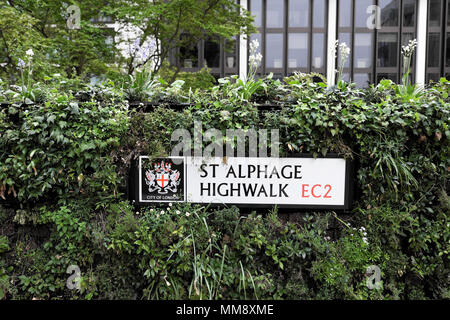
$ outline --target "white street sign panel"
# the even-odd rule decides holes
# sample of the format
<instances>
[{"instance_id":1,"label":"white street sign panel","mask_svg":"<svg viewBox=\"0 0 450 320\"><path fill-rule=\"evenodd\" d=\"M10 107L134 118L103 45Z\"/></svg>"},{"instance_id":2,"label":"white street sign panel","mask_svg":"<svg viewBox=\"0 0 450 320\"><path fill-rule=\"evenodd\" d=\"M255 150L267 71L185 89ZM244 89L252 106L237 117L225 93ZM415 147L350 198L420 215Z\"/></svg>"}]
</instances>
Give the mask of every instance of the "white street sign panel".
<instances>
[{"instance_id":1,"label":"white street sign panel","mask_svg":"<svg viewBox=\"0 0 450 320\"><path fill-rule=\"evenodd\" d=\"M347 205L346 201L349 188L347 160L340 158L263 158L240 157L218 158L182 157L151 159L142 155L139 160L140 165L139 176L139 202L143 203L162 202L186 202L212 204L222 204L258 206L280 206L305 208L306 207L343 208Z\"/></svg>"}]
</instances>

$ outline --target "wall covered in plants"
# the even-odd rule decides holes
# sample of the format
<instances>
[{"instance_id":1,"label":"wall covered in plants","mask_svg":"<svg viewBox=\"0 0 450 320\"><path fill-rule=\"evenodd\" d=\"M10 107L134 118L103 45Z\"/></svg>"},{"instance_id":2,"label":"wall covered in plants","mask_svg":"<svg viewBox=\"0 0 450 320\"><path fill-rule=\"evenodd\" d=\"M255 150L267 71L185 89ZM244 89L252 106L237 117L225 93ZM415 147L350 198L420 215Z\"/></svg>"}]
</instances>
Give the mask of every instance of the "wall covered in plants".
<instances>
[{"instance_id":1,"label":"wall covered in plants","mask_svg":"<svg viewBox=\"0 0 450 320\"><path fill-rule=\"evenodd\" d=\"M0 299L427 299L450 298L450 202L448 197L449 151L450 82L444 80L423 90L410 91L387 80L365 90L342 82L330 88L313 76L295 75L282 81L268 78L245 82L235 78L219 79L217 86L204 90L185 90L179 81L171 85L143 79L140 85L122 87L110 82L94 87L78 85L75 91L70 84L50 81L29 94L25 105L22 95L10 88L0 91L0 100L6 101L0 109ZM137 208L127 200L127 175L131 161L139 154L166 156L172 148L171 133L178 128L193 130L194 120L201 120L203 129L280 129L280 154L311 153L319 157L332 151L354 159L356 191L354 209L346 214L324 211L282 212L278 210L241 210L235 207L212 208L187 204ZM70 290L66 285L69 265L77 265L81 272L81 289ZM381 271L380 287L369 289L367 267L375 264ZM131 96L145 102L140 106L130 107ZM174 104L184 104L184 108L173 108Z\"/></svg>"}]
</instances>

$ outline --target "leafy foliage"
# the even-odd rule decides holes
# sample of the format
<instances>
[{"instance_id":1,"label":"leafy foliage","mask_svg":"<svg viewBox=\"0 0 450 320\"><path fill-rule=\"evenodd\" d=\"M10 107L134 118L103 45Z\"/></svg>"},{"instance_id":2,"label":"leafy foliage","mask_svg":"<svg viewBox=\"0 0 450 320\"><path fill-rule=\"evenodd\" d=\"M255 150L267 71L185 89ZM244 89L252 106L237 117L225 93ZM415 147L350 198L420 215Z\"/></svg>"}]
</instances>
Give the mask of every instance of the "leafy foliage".
<instances>
[{"instance_id":1,"label":"leafy foliage","mask_svg":"<svg viewBox=\"0 0 450 320\"><path fill-rule=\"evenodd\" d=\"M110 16L116 21L134 27L139 37L136 43L140 46L153 40L158 39L154 44L156 50L146 56L143 60L139 60L139 52L134 52L126 59L129 75L137 68L151 62L154 72L158 72L169 55L175 49L182 48L192 48L198 41L209 37L227 39L239 34L244 30L248 35L256 31L252 23L253 19L248 11L242 9L234 0L177 0L167 1L157 0L150 2L143 0L133 1L131 6L129 0L114 1L104 8L104 12Z\"/></svg>"},{"instance_id":2,"label":"leafy foliage","mask_svg":"<svg viewBox=\"0 0 450 320\"><path fill-rule=\"evenodd\" d=\"M155 87L155 101L166 102L147 113L126 110L126 95L111 82L73 94L59 90L66 84L49 85L45 101L33 104L12 103L0 111L0 190L5 199L0 204L0 299L366 299L441 299L450 297L448 278L450 274L450 203L448 195L449 159L449 82L443 79L412 98L405 99L395 84L385 81L364 90L343 82L335 87L302 75L297 75L282 82L269 77L260 79L265 85L246 97L241 84L233 78L222 79L213 89L186 92L183 81ZM279 129L282 156L304 151L318 156L333 152L355 159L356 192L353 213L304 211L290 214L275 209L246 211L233 207L214 208L189 204L175 204L164 206L135 207L122 195L130 162L138 154L157 156L167 155L173 146L170 136L175 129L193 129L194 120L200 120L204 131L213 127L224 132L228 129ZM80 290L69 290L66 286L68 265L78 265L82 273ZM366 269L373 264L381 269L381 286L377 289L368 289ZM173 110L168 102L191 102L182 110ZM261 102L277 106L277 110L260 110Z\"/></svg>"},{"instance_id":3,"label":"leafy foliage","mask_svg":"<svg viewBox=\"0 0 450 320\"><path fill-rule=\"evenodd\" d=\"M0 180L0 196L4 198L6 191L20 201L30 201L37 200L43 197L51 197L69 192L85 193L89 189L93 190L104 191L107 185L116 183L114 177L115 173L106 156L112 147L117 147L120 142L120 136L127 128L127 121L125 109L117 105L101 105L95 102L80 103L72 100L68 96L60 95L53 101L35 105L13 104L8 108L1 111L0 132L1 159Z\"/></svg>"},{"instance_id":4,"label":"leafy foliage","mask_svg":"<svg viewBox=\"0 0 450 320\"><path fill-rule=\"evenodd\" d=\"M80 3L58 0L52 1L28 0L26 1L3 1L0 5L0 52L0 64L5 63L4 67L0 68L0 77L12 83L16 81L18 59L24 59L26 50L34 49L35 69L33 75L35 79L40 80L54 73L60 73L69 76L86 76L90 74L101 74L108 70L108 63L114 62L117 52L116 48L108 44L107 39L112 35L102 27L102 23L95 24L90 20L98 20L100 11L107 5L108 1L84 1ZM75 4L79 6L81 11L81 28L76 30L67 29L67 20L69 16L66 11L70 4Z\"/></svg>"}]
</instances>

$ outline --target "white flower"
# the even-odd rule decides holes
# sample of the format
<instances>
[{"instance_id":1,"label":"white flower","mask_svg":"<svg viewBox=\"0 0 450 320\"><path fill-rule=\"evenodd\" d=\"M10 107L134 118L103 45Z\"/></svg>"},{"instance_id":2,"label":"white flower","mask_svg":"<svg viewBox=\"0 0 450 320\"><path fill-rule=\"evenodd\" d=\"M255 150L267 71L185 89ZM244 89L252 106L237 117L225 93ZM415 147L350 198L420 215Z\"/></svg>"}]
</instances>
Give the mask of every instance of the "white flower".
<instances>
[{"instance_id":1,"label":"white flower","mask_svg":"<svg viewBox=\"0 0 450 320\"><path fill-rule=\"evenodd\" d=\"M34 53L32 49L30 49L26 51L26 55L30 57L33 57L34 55Z\"/></svg>"},{"instance_id":2,"label":"white flower","mask_svg":"<svg viewBox=\"0 0 450 320\"><path fill-rule=\"evenodd\" d=\"M176 210L176 214L179 215L181 212L178 210Z\"/></svg>"},{"instance_id":3,"label":"white flower","mask_svg":"<svg viewBox=\"0 0 450 320\"><path fill-rule=\"evenodd\" d=\"M250 44L250 53L249 60L250 66L256 69L257 68L258 68L261 63L262 59L262 56L260 52L257 52L258 48L259 48L259 44L258 40L254 39Z\"/></svg>"},{"instance_id":4,"label":"white flower","mask_svg":"<svg viewBox=\"0 0 450 320\"><path fill-rule=\"evenodd\" d=\"M412 55L417 45L417 40L415 39L412 40L410 40L408 44L404 46L402 46L402 54L407 57L413 56Z\"/></svg>"},{"instance_id":5,"label":"white flower","mask_svg":"<svg viewBox=\"0 0 450 320\"><path fill-rule=\"evenodd\" d=\"M187 211L185 215L187 216L185 217L187 217L191 216L190 215L189 211L188 213Z\"/></svg>"},{"instance_id":6,"label":"white flower","mask_svg":"<svg viewBox=\"0 0 450 320\"><path fill-rule=\"evenodd\" d=\"M167 278L167 274L165 277L164 275L164 279L165 281L167 286L170 286L171 285L169 281L165 278Z\"/></svg>"},{"instance_id":7,"label":"white flower","mask_svg":"<svg viewBox=\"0 0 450 320\"><path fill-rule=\"evenodd\" d=\"M256 51L259 47L259 41L257 39L253 39L255 40L251 41L250 46L250 51Z\"/></svg>"},{"instance_id":8,"label":"white flower","mask_svg":"<svg viewBox=\"0 0 450 320\"><path fill-rule=\"evenodd\" d=\"M260 65L262 60L262 56L261 53L258 52L251 55L249 59L250 61L250 65L255 68L258 68Z\"/></svg>"},{"instance_id":9,"label":"white flower","mask_svg":"<svg viewBox=\"0 0 450 320\"><path fill-rule=\"evenodd\" d=\"M173 207L171 206L173 205L170 201L169 206L169 207Z\"/></svg>"},{"instance_id":10,"label":"white flower","mask_svg":"<svg viewBox=\"0 0 450 320\"><path fill-rule=\"evenodd\" d=\"M344 41L343 43L339 45L340 52L341 56L341 61L346 61L348 57L350 54L350 49L346 44Z\"/></svg>"},{"instance_id":11,"label":"white flower","mask_svg":"<svg viewBox=\"0 0 450 320\"><path fill-rule=\"evenodd\" d=\"M150 212L153 212L155 210L152 208L151 207Z\"/></svg>"},{"instance_id":12,"label":"white flower","mask_svg":"<svg viewBox=\"0 0 450 320\"><path fill-rule=\"evenodd\" d=\"M24 61L22 59L18 58L18 67L21 71L22 70L24 69L26 65Z\"/></svg>"},{"instance_id":13,"label":"white flower","mask_svg":"<svg viewBox=\"0 0 450 320\"><path fill-rule=\"evenodd\" d=\"M161 212L161 214L162 216L165 212L163 209Z\"/></svg>"},{"instance_id":14,"label":"white flower","mask_svg":"<svg viewBox=\"0 0 450 320\"><path fill-rule=\"evenodd\" d=\"M228 119L230 118L230 112L226 110L222 110L220 113L223 118Z\"/></svg>"}]
</instances>

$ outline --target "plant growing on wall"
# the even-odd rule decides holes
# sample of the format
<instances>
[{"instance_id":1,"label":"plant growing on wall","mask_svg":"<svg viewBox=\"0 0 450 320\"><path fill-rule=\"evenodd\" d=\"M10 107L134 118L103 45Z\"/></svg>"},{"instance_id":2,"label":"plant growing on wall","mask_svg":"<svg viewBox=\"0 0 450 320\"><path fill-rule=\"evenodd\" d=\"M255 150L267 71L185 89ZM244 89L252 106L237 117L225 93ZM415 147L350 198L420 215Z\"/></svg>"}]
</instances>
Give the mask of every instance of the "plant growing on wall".
<instances>
[{"instance_id":1,"label":"plant growing on wall","mask_svg":"<svg viewBox=\"0 0 450 320\"><path fill-rule=\"evenodd\" d=\"M249 101L255 92L259 89L266 86L262 79L257 79L255 78L257 71L261 64L262 60L262 54L258 51L259 47L259 42L255 38L250 44L249 69L248 74L246 79L237 79L237 83L240 87L240 94L243 99Z\"/></svg>"},{"instance_id":2,"label":"plant growing on wall","mask_svg":"<svg viewBox=\"0 0 450 320\"><path fill-rule=\"evenodd\" d=\"M117 60L117 48L109 44L107 40L112 36L111 32L102 27L103 23L92 22L98 20L99 16L111 1L101 0L91 0L78 2L81 14L81 24L79 29L73 30L68 28L67 23L68 15L67 11L71 1L57 0L50 1L31 0L27 1L1 1L0 6L0 76L12 82L18 79L16 65L19 58L24 59L26 51L32 48L34 52L33 63L33 79L41 81L46 76L53 73L60 73L70 76L80 76L90 74L105 74L107 70L115 69L109 64ZM131 0L127 5L131 5Z\"/></svg>"},{"instance_id":3,"label":"plant growing on wall","mask_svg":"<svg viewBox=\"0 0 450 320\"><path fill-rule=\"evenodd\" d=\"M411 62L417 43L416 39L412 39L414 40L410 40L408 44L402 47L403 62L402 71L402 84L394 87L394 89L398 97L404 102L408 102L411 100L416 100L423 96L423 89L419 86L415 84L411 83L410 71L411 67Z\"/></svg>"},{"instance_id":4,"label":"plant growing on wall","mask_svg":"<svg viewBox=\"0 0 450 320\"><path fill-rule=\"evenodd\" d=\"M125 88L124 89L126 98L130 101L134 101L145 102L152 100L157 94L161 83L158 78L153 77L152 72L145 67L140 70L136 69L132 75L129 75L127 80L124 84Z\"/></svg>"},{"instance_id":5,"label":"plant growing on wall","mask_svg":"<svg viewBox=\"0 0 450 320\"><path fill-rule=\"evenodd\" d=\"M336 40L334 48L335 57L337 58L339 53L339 58L338 63L339 63L337 71L336 69L337 77L337 82L338 86L342 86L343 84L342 76L345 65L349 57L350 53L350 49L345 42L339 44L339 40Z\"/></svg>"}]
</instances>

